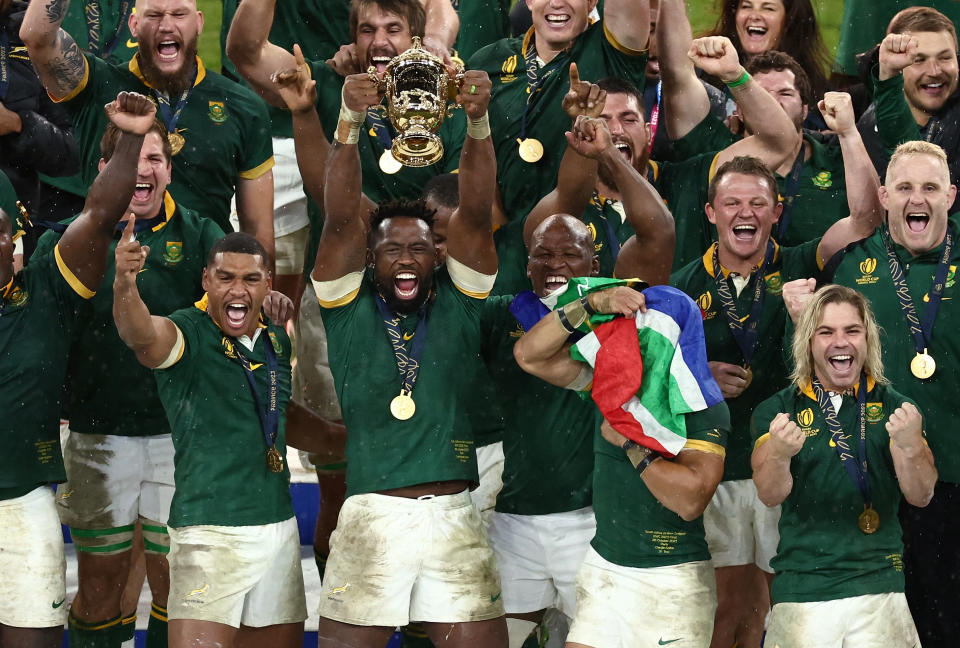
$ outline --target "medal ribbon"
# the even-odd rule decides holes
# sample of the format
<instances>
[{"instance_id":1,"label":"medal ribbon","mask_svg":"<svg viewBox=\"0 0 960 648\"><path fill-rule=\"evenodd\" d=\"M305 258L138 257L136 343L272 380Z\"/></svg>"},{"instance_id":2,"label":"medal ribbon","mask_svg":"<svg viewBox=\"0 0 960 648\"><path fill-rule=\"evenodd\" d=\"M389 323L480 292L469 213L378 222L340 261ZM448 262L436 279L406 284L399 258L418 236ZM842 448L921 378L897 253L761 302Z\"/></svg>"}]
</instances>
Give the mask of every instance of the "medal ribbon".
<instances>
[{"instance_id":1,"label":"medal ribbon","mask_svg":"<svg viewBox=\"0 0 960 648\"><path fill-rule=\"evenodd\" d=\"M605 199L601 198L598 193L594 191L593 201L597 209L598 215L604 225L607 242L609 248L614 262L615 263L618 257L621 246L615 229L613 225L604 213Z\"/></svg>"},{"instance_id":2,"label":"medal ribbon","mask_svg":"<svg viewBox=\"0 0 960 648\"><path fill-rule=\"evenodd\" d=\"M121 3L120 16L114 35L105 48L101 48L102 27L101 22L102 10L99 2L93 2L85 5L84 10L88 36L88 49L98 57L106 59L116 48L120 40L120 35L128 21L134 5L133 0L125 0Z\"/></svg>"},{"instance_id":3,"label":"medal ribbon","mask_svg":"<svg viewBox=\"0 0 960 648\"><path fill-rule=\"evenodd\" d=\"M241 345L235 338L226 338L232 341L236 358L243 369L250 389L261 424L261 428L268 448L274 447L277 439L279 427L279 410L278 361L271 339L264 340L266 363L269 380L269 399L266 409L262 405L259 389L253 371L252 365L240 350ZM269 338L269 334L265 330L263 335Z\"/></svg>"},{"instance_id":4,"label":"medal ribbon","mask_svg":"<svg viewBox=\"0 0 960 648\"><path fill-rule=\"evenodd\" d=\"M425 346L425 340L427 329L427 318L426 301L418 313L418 321L413 338L413 342L409 354L405 347L403 333L399 325L399 317L390 311L382 297L377 293L376 298L377 307L384 322L390 342L393 348L398 371L401 379L401 389L411 394L418 377L420 368L420 362Z\"/></svg>"},{"instance_id":5,"label":"medal ribbon","mask_svg":"<svg viewBox=\"0 0 960 648\"><path fill-rule=\"evenodd\" d=\"M812 384L820 409L831 434L831 439L835 446L841 462L859 491L867 508L872 507L867 460L865 435L866 427L866 374L862 372L860 378L857 397L858 407L859 453L859 463L853 456L848 442L843 437L843 431L839 423L836 412L828 395L817 378L813 377Z\"/></svg>"},{"instance_id":6,"label":"medal ribbon","mask_svg":"<svg viewBox=\"0 0 960 648\"><path fill-rule=\"evenodd\" d=\"M651 111L649 122L651 133L648 145L648 153L652 151L657 133L659 124L662 92L662 80L657 82L656 91L656 102Z\"/></svg>"},{"instance_id":7,"label":"medal ribbon","mask_svg":"<svg viewBox=\"0 0 960 648\"><path fill-rule=\"evenodd\" d=\"M5 26L0 29L0 100L5 100L9 86L9 60L8 56L10 52L9 39Z\"/></svg>"},{"instance_id":8,"label":"medal ribbon","mask_svg":"<svg viewBox=\"0 0 960 648\"><path fill-rule=\"evenodd\" d=\"M521 120L521 130L520 137L521 141L526 139L526 131L528 115L536 94L543 81L553 70L557 69L565 58L559 53L543 70L542 76L536 54L535 37L530 40L525 57L528 94Z\"/></svg>"},{"instance_id":9,"label":"medal ribbon","mask_svg":"<svg viewBox=\"0 0 960 648\"><path fill-rule=\"evenodd\" d=\"M794 206L795 200L799 192L799 183L803 165L806 145L805 142L801 142L800 150L791 170L785 190L785 194L783 202L783 208L779 222L777 232L777 240L781 242L784 238L789 225L791 213Z\"/></svg>"},{"instance_id":10,"label":"medal ribbon","mask_svg":"<svg viewBox=\"0 0 960 648\"><path fill-rule=\"evenodd\" d=\"M170 100L165 94L153 89L152 90L157 102L157 108L166 127L169 134L175 133L177 124L182 112L186 105L188 99L194 88L198 71L195 67L188 86L181 94L179 98L175 109L171 110Z\"/></svg>"},{"instance_id":11,"label":"medal ribbon","mask_svg":"<svg viewBox=\"0 0 960 648\"><path fill-rule=\"evenodd\" d=\"M929 346L936 316L939 309L953 247L953 236L948 226L943 251L934 278L933 286L929 294L929 301L925 310L922 324L918 316L899 260L887 234L884 239L891 276L902 311L907 321L918 354L924 353Z\"/></svg>"},{"instance_id":12,"label":"medal ribbon","mask_svg":"<svg viewBox=\"0 0 960 648\"><path fill-rule=\"evenodd\" d=\"M764 273L766 268L773 258L776 249L772 241L768 240L767 247L764 258L757 272L751 305L745 327L737 311L735 301L727 280L724 276L720 265L718 251L720 245L715 245L713 255L714 278L719 299L730 331L742 353L745 362L748 367L754 354L759 331L759 324L765 291Z\"/></svg>"},{"instance_id":13,"label":"medal ribbon","mask_svg":"<svg viewBox=\"0 0 960 648\"><path fill-rule=\"evenodd\" d=\"M376 136L382 148L386 151L391 151L393 138L388 127L379 110L380 106L372 106L367 109L366 116L366 121Z\"/></svg>"}]
</instances>

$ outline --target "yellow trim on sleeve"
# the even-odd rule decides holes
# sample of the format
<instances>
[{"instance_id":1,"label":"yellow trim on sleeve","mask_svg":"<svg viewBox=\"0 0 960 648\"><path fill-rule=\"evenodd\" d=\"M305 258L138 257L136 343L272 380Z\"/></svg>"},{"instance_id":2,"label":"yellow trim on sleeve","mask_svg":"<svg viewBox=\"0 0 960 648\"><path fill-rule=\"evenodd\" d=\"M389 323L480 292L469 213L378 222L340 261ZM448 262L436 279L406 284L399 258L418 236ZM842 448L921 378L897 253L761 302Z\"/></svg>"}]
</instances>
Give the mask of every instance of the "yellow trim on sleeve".
<instances>
[{"instance_id":1,"label":"yellow trim on sleeve","mask_svg":"<svg viewBox=\"0 0 960 648\"><path fill-rule=\"evenodd\" d=\"M708 172L708 176L707 180L708 184L712 181L716 173L718 166L717 162L720 154L719 151L714 157L709 168Z\"/></svg>"},{"instance_id":2,"label":"yellow trim on sleeve","mask_svg":"<svg viewBox=\"0 0 960 648\"><path fill-rule=\"evenodd\" d=\"M273 168L275 163L274 158L272 155L268 159L259 165L249 170L243 171L237 175L241 178L251 180L257 179Z\"/></svg>"},{"instance_id":3,"label":"yellow trim on sleeve","mask_svg":"<svg viewBox=\"0 0 960 648\"><path fill-rule=\"evenodd\" d=\"M726 451L723 446L708 441L688 439L681 451L686 450L694 450L720 456L721 458L725 458Z\"/></svg>"},{"instance_id":4,"label":"yellow trim on sleeve","mask_svg":"<svg viewBox=\"0 0 960 648\"><path fill-rule=\"evenodd\" d=\"M640 56L646 54L649 50L634 50L620 43L609 30L605 20L603 26L604 33L607 40L615 49L624 54L630 56Z\"/></svg>"},{"instance_id":5,"label":"yellow trim on sleeve","mask_svg":"<svg viewBox=\"0 0 960 648\"><path fill-rule=\"evenodd\" d=\"M822 258L821 254L820 245L818 244L816 251L816 263L819 270L823 270L827 262Z\"/></svg>"},{"instance_id":6,"label":"yellow trim on sleeve","mask_svg":"<svg viewBox=\"0 0 960 648\"><path fill-rule=\"evenodd\" d=\"M95 291L89 289L80 281L62 258L59 248L59 242L54 249L54 254L57 265L63 277L74 291L80 296L85 299L90 299L95 295Z\"/></svg>"},{"instance_id":7,"label":"yellow trim on sleeve","mask_svg":"<svg viewBox=\"0 0 960 648\"><path fill-rule=\"evenodd\" d=\"M357 296L361 286L359 286L340 298L330 301L321 300L318 296L318 302L322 307L330 309L343 306L353 301Z\"/></svg>"},{"instance_id":8,"label":"yellow trim on sleeve","mask_svg":"<svg viewBox=\"0 0 960 648\"><path fill-rule=\"evenodd\" d=\"M755 451L765 443L769 440L770 436L769 432L762 435L755 441L753 450Z\"/></svg>"},{"instance_id":9,"label":"yellow trim on sleeve","mask_svg":"<svg viewBox=\"0 0 960 648\"><path fill-rule=\"evenodd\" d=\"M490 290L483 292L477 292L468 290L462 287L455 282L454 283L455 287L463 294L469 297L480 300L485 299L488 297L491 291Z\"/></svg>"},{"instance_id":10,"label":"yellow trim on sleeve","mask_svg":"<svg viewBox=\"0 0 960 648\"><path fill-rule=\"evenodd\" d=\"M84 64L84 72L83 77L78 85L69 93L63 97L58 98L47 92L50 99L56 103L60 103L68 101L72 99L85 89L89 79L89 63L85 57L83 58Z\"/></svg>"},{"instance_id":11,"label":"yellow trim on sleeve","mask_svg":"<svg viewBox=\"0 0 960 648\"><path fill-rule=\"evenodd\" d=\"M652 169L653 173L653 178L656 182L659 178L660 169L659 168L659 164L653 160L648 160L648 166Z\"/></svg>"}]
</instances>

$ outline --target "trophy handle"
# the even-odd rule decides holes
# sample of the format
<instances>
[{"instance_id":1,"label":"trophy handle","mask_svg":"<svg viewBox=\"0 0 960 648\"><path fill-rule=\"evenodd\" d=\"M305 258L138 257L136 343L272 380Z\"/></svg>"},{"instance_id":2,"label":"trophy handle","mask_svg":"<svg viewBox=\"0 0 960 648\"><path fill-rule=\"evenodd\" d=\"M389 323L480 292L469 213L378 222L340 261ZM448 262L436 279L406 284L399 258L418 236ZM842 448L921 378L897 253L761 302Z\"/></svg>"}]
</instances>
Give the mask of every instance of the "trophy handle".
<instances>
[{"instance_id":1,"label":"trophy handle","mask_svg":"<svg viewBox=\"0 0 960 648\"><path fill-rule=\"evenodd\" d=\"M462 86L464 74L464 68L457 66L455 75L448 77L447 91L449 103L454 104L449 108L455 108L461 106L456 102L456 98L460 91Z\"/></svg>"},{"instance_id":2,"label":"trophy handle","mask_svg":"<svg viewBox=\"0 0 960 648\"><path fill-rule=\"evenodd\" d=\"M386 74L382 80L377 75L375 66L371 66L367 68L367 73L371 81L377 88L378 92L382 94L386 92L387 89Z\"/></svg>"}]
</instances>

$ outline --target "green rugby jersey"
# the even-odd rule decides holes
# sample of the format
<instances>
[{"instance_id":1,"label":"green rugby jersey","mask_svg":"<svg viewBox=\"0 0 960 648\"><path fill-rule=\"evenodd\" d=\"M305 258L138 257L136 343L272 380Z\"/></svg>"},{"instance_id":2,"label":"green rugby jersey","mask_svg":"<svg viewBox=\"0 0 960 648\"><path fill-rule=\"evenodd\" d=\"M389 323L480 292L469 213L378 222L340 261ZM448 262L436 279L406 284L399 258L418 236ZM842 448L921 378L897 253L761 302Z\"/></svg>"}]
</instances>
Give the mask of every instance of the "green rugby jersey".
<instances>
[{"instance_id":1,"label":"green rugby jersey","mask_svg":"<svg viewBox=\"0 0 960 648\"><path fill-rule=\"evenodd\" d=\"M297 0L296 2L284 1L277 2L268 41L291 53L294 44L299 44L307 59L325 60L333 57L341 45L349 42L348 20L350 0ZM226 55L226 39L240 0L224 0L220 36L222 66L227 77L238 82L241 78L234 65ZM272 125L273 137L293 137L291 116L287 110L267 105Z\"/></svg>"},{"instance_id":2,"label":"green rugby jersey","mask_svg":"<svg viewBox=\"0 0 960 648\"><path fill-rule=\"evenodd\" d=\"M504 452L503 487L497 497L495 511L523 515L542 515L579 509L591 505L593 461L592 440L596 407L589 399L584 399L574 392L551 385L521 370L513 356L513 345L525 332L509 311L511 296L490 297L483 306L481 318L484 331L483 354L496 388L504 418L503 448Z\"/></svg>"},{"instance_id":3,"label":"green rugby jersey","mask_svg":"<svg viewBox=\"0 0 960 648\"><path fill-rule=\"evenodd\" d=\"M252 351L225 336L207 313L205 300L169 315L183 335L185 345L180 359L172 367L154 372L160 397L168 416L175 450L174 462L176 490L172 501L168 525L175 528L196 525L244 526L269 524L285 520L294 515L289 492L290 473L285 461L282 473L273 473L267 467L266 454L268 449L254 401L243 369L237 361L228 357L235 344L253 365L262 404L265 408L269 398L269 382L264 344L273 344L279 364L278 393L279 427L275 446L285 458L285 413L290 394L290 341L282 326L271 325L260 329Z\"/></svg>"},{"instance_id":4,"label":"green rugby jersey","mask_svg":"<svg viewBox=\"0 0 960 648\"><path fill-rule=\"evenodd\" d=\"M606 441L600 434L601 418L598 411L595 415L594 436L595 468L593 485L597 532L591 543L594 549L605 559L621 566L645 568L665 566L710 559L701 518L688 522L661 504L648 489L622 449ZM730 424L729 412L724 402L705 410L685 415L688 442L683 451L701 451L723 456Z\"/></svg>"},{"instance_id":5,"label":"green rugby jersey","mask_svg":"<svg viewBox=\"0 0 960 648\"><path fill-rule=\"evenodd\" d=\"M14 223L19 216L19 210L17 206L17 196L14 188L7 175L2 171L0 171L0 208L6 213L12 224ZM14 225L13 230L16 229Z\"/></svg>"},{"instance_id":6,"label":"green rugby jersey","mask_svg":"<svg viewBox=\"0 0 960 648\"><path fill-rule=\"evenodd\" d=\"M676 271L699 258L703 252L717 237L715 228L707 219L704 208L707 201L709 183L715 171L716 153L706 153L679 163L662 162L658 163L651 161L648 174L653 176L652 183L658 191L674 217L676 240L672 270Z\"/></svg>"},{"instance_id":7,"label":"green rugby jersey","mask_svg":"<svg viewBox=\"0 0 960 648\"><path fill-rule=\"evenodd\" d=\"M273 159L268 116L263 102L249 89L205 69L198 57L198 72L195 84L176 127L185 139L185 147L172 158L172 181L168 188L177 203L213 220L225 231L233 231L229 221L231 199L238 179L257 179L273 167ZM153 93L140 72L137 58L132 58L127 66L110 65L86 53L86 76L72 94L62 99L72 117L82 156L82 176L88 187L97 174L100 155L99 142L108 121L102 107L114 99L121 90L134 91L153 97Z\"/></svg>"},{"instance_id":8,"label":"green rugby jersey","mask_svg":"<svg viewBox=\"0 0 960 648\"><path fill-rule=\"evenodd\" d=\"M880 523L876 532L868 535L860 531L857 520L864 507L862 496L841 462L814 393L808 383L802 391L793 386L787 387L757 406L753 416L752 433L758 447L769 440L769 425L777 413L783 412L800 425L806 437L803 447L791 461L790 470L795 484L783 504L779 525L780 539L776 555L770 562L775 571L772 589L773 603L821 601L904 590L901 529L897 514L901 495L889 447L891 442L884 425L891 413L908 399L891 388L874 384L873 378L868 378L866 439L869 481L873 506L879 515ZM836 415L855 455L859 457L858 405L855 396L846 395Z\"/></svg>"},{"instance_id":9,"label":"green rugby jersey","mask_svg":"<svg viewBox=\"0 0 960 648\"><path fill-rule=\"evenodd\" d=\"M71 432L125 436L145 436L171 433L167 417L159 398L153 372L141 364L119 336L113 317L114 251L120 236L118 231L109 249L105 275L96 295L81 312L70 352L69 377L71 387L69 406ZM179 209L167 193L162 213L149 222L153 225L136 233L138 241L150 248L145 267L137 276L138 291L151 313L163 316L191 305L202 296L201 277L209 249L224 234L216 224L187 209ZM37 252L43 253L52 248L59 239L59 234L49 230L39 241Z\"/></svg>"},{"instance_id":10,"label":"green rugby jersey","mask_svg":"<svg viewBox=\"0 0 960 648\"><path fill-rule=\"evenodd\" d=\"M423 187L430 178L446 172L453 172L459 168L459 158L466 132L466 121L463 109L456 109L445 119L438 132L444 147L443 159L433 165L422 167L403 166L396 174L387 174L380 171L379 160L385 150L368 121L362 126L358 143L363 179L363 193L375 202L394 199L416 199L421 197ZM341 92L344 79L322 61L310 62L312 75L315 80L318 93L317 110L328 140L333 141L338 122L341 104ZM397 134L386 115L385 108L380 113L392 137Z\"/></svg>"},{"instance_id":11,"label":"green rugby jersey","mask_svg":"<svg viewBox=\"0 0 960 648\"><path fill-rule=\"evenodd\" d=\"M0 500L20 497L41 484L66 481L59 437L60 402L71 334L76 324L76 311L94 294L83 286L60 258L58 248L47 255L33 255L29 264L0 289L0 374L3 386L1 391L4 415L0 419L0 438L5 449L0 459Z\"/></svg>"},{"instance_id":12,"label":"green rugby jersey","mask_svg":"<svg viewBox=\"0 0 960 648\"><path fill-rule=\"evenodd\" d=\"M462 61L468 61L475 52L487 45L508 37L510 33L509 15L513 0L451 0L451 4L457 12L460 20L460 26L454 46L454 56Z\"/></svg>"},{"instance_id":13,"label":"green rugby jersey","mask_svg":"<svg viewBox=\"0 0 960 648\"><path fill-rule=\"evenodd\" d=\"M820 270L817 248L819 244L819 239L796 247L782 247L775 244L775 256L764 272L764 294L754 355L751 362L753 380L740 396L726 400L730 412L731 424L724 470L724 480L750 479L752 475L750 460L752 445L750 434L750 418L755 406L787 385L788 371L784 363L782 342L787 314L782 298L782 287L785 282L813 276ZM740 349L731 333L717 292L713 260L714 242L702 257L673 274L670 283L695 300L703 313L703 326L708 359L742 366L744 362ZM740 317L749 316L758 274L754 272L738 297L728 270L721 268Z\"/></svg>"},{"instance_id":14,"label":"green rugby jersey","mask_svg":"<svg viewBox=\"0 0 960 648\"><path fill-rule=\"evenodd\" d=\"M937 363L936 373L926 381L914 377L910 370L910 362L917 353L892 282L883 238L889 232L884 224L871 236L849 250L834 275L834 282L856 289L869 299L881 329L881 339L885 374L898 389L916 402L930 423L928 431L930 445L935 457L940 480L960 484L960 451L954 430L955 414L952 409L960 380L960 342L953 328L960 319L960 294L956 285L956 271L960 263L960 220L954 216L949 223L955 240L947 276L928 352ZM902 247L894 243L918 316L922 320L928 304L934 275L943 250L942 245L927 253L914 258Z\"/></svg>"},{"instance_id":15,"label":"green rugby jersey","mask_svg":"<svg viewBox=\"0 0 960 648\"><path fill-rule=\"evenodd\" d=\"M73 0L69 5L61 26L75 41L81 50L94 54L112 64L125 64L138 52L138 44L130 32L127 17L122 14L125 4L131 5L130 13L134 12L134 0Z\"/></svg>"},{"instance_id":16,"label":"green rugby jersey","mask_svg":"<svg viewBox=\"0 0 960 648\"><path fill-rule=\"evenodd\" d=\"M521 134L521 125L528 94L525 56L534 34L532 27L523 39L517 38L503 39L478 51L468 62L468 68L486 71L493 84L489 113L498 169L498 182L506 215L510 220L523 219L541 198L555 186L561 159L566 147L564 132L570 128L570 119L562 109L561 100L569 89L569 64L576 61L581 79L593 81L609 76L617 76L630 81L642 90L647 56L645 52L633 51L616 42L599 21L592 25L576 39L569 51L558 54L541 72L542 81L527 116L526 137L538 139L544 146L544 155L538 162L531 164L519 158L517 140Z\"/></svg>"},{"instance_id":17,"label":"green rugby jersey","mask_svg":"<svg viewBox=\"0 0 960 648\"><path fill-rule=\"evenodd\" d=\"M343 298L330 302L320 301L329 344L330 366L348 434L346 446L347 468L347 496L437 481L456 480L478 481L474 434L468 415L476 397L473 388L482 367L480 356L481 332L479 317L483 297L467 295L455 286L445 267L434 273L435 298L429 310L427 338L412 396L417 408L414 416L406 421L395 419L390 412L390 401L399 394L401 383L393 349L375 299L376 290L370 277L364 278L361 286ZM400 317L400 326L407 341L414 339L417 316Z\"/></svg>"}]
</instances>

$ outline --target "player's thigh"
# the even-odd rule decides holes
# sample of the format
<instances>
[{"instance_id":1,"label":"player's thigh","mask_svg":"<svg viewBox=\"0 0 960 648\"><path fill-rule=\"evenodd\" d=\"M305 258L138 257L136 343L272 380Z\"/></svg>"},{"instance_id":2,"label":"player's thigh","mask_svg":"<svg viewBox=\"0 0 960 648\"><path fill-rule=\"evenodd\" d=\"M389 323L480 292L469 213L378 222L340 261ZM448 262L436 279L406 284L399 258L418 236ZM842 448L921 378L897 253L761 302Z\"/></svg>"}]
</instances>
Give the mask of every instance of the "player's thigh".
<instances>
[{"instance_id":1,"label":"player's thigh","mask_svg":"<svg viewBox=\"0 0 960 648\"><path fill-rule=\"evenodd\" d=\"M437 648L506 648L508 644L507 626L504 617L499 617L492 619L462 623L446 623L428 622L423 624L428 636Z\"/></svg>"},{"instance_id":2,"label":"player's thigh","mask_svg":"<svg viewBox=\"0 0 960 648\"><path fill-rule=\"evenodd\" d=\"M303 644L304 624L302 622L273 625L262 627L253 627L242 625L235 639L234 648L260 648L267 646L274 648L300 648Z\"/></svg>"}]
</instances>

